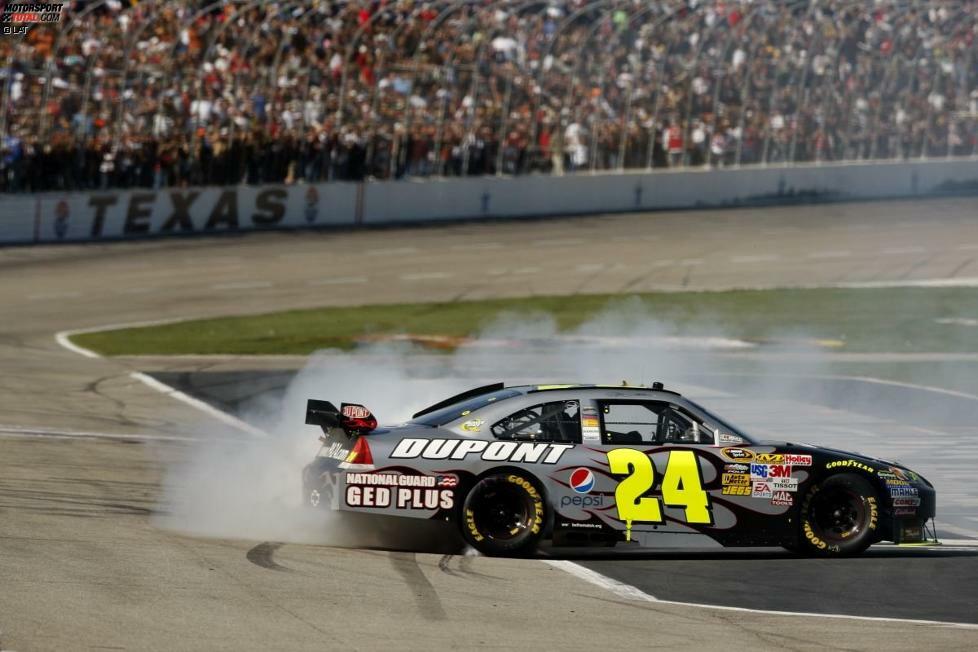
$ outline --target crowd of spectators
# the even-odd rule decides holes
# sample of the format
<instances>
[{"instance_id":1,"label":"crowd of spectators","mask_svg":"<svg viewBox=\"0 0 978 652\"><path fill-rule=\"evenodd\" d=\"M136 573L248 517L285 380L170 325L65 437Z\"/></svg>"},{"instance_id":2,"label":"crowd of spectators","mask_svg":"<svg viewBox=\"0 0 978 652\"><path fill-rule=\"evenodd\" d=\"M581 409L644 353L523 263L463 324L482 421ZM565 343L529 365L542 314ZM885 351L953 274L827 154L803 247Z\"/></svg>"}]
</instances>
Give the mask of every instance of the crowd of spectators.
<instances>
[{"instance_id":1,"label":"crowd of spectators","mask_svg":"<svg viewBox=\"0 0 978 652\"><path fill-rule=\"evenodd\" d=\"M978 2L946 0L451 0L297 0L282 2L234 0L99 0L67 3L61 25L36 25L25 37L4 37L0 44L0 192L401 178L446 175L554 173L659 167L717 166L976 155L978 142Z\"/></svg>"}]
</instances>

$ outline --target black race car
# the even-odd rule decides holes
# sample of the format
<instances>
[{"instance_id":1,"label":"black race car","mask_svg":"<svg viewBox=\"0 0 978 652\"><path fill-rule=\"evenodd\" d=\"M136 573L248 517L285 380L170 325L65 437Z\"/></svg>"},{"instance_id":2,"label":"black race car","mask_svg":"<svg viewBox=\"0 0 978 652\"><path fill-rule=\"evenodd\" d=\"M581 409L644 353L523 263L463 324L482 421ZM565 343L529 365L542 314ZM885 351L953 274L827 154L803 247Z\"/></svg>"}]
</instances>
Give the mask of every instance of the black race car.
<instances>
[{"instance_id":1,"label":"black race car","mask_svg":"<svg viewBox=\"0 0 978 652\"><path fill-rule=\"evenodd\" d=\"M599 545L632 547L780 546L809 555L852 555L879 541L924 542L937 505L933 486L920 475L896 463L803 443L758 441L696 403L655 383L651 388L565 385L507 387L500 383L471 390L419 411L408 423L379 429L372 413L362 405L309 401L306 422L323 428L321 453L303 471L306 502L321 508L454 522L469 544L486 554L525 554L546 538L555 546Z\"/></svg>"}]
</instances>

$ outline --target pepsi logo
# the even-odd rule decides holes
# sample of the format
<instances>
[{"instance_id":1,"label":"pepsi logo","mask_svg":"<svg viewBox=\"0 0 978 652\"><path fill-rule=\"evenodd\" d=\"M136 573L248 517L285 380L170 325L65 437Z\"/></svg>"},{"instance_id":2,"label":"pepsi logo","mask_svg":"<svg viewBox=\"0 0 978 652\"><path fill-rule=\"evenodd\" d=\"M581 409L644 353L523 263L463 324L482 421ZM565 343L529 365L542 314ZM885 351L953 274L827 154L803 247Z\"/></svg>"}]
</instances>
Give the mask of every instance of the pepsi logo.
<instances>
[{"instance_id":1,"label":"pepsi logo","mask_svg":"<svg viewBox=\"0 0 978 652\"><path fill-rule=\"evenodd\" d=\"M583 468L578 468L572 472L570 479L570 486L576 493L583 494L587 494L593 489L595 482L593 474L589 469Z\"/></svg>"}]
</instances>

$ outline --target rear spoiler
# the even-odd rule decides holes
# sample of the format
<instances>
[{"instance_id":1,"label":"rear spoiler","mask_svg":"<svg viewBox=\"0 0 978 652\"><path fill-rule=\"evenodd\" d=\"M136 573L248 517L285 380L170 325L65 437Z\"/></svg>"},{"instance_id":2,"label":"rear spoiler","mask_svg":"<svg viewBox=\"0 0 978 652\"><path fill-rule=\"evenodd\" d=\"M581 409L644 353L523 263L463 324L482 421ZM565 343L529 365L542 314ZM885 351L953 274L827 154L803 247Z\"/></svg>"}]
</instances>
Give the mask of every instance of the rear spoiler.
<instances>
[{"instance_id":1,"label":"rear spoiler","mask_svg":"<svg viewBox=\"0 0 978 652\"><path fill-rule=\"evenodd\" d=\"M320 400L308 399L305 421L307 425L319 425L327 434L331 428L342 428L347 435L365 435L377 428L377 420L367 408L361 405L342 403L340 411L330 402Z\"/></svg>"}]
</instances>

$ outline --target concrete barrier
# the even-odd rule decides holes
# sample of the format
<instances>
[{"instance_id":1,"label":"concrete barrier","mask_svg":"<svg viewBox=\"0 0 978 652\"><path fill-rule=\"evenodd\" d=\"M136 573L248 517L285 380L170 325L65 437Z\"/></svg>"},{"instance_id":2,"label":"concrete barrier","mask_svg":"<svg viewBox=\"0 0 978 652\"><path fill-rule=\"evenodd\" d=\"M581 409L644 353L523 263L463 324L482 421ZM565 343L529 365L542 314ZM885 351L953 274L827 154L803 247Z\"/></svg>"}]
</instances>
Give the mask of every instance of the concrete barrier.
<instances>
[{"instance_id":1,"label":"concrete barrier","mask_svg":"<svg viewBox=\"0 0 978 652\"><path fill-rule=\"evenodd\" d=\"M927 161L855 163L726 169L667 170L558 176L484 177L352 183L214 187L42 194L36 196L0 195L0 243L17 243L101 240L168 235L337 226L370 225L491 218L510 218L670 209L914 197L978 191L978 158Z\"/></svg>"},{"instance_id":2,"label":"concrete barrier","mask_svg":"<svg viewBox=\"0 0 978 652\"><path fill-rule=\"evenodd\" d=\"M725 206L926 196L966 190L978 193L978 158L965 160L765 167L583 175L443 179L420 182L367 183L362 210L365 224L393 223L431 220L560 215Z\"/></svg>"}]
</instances>

